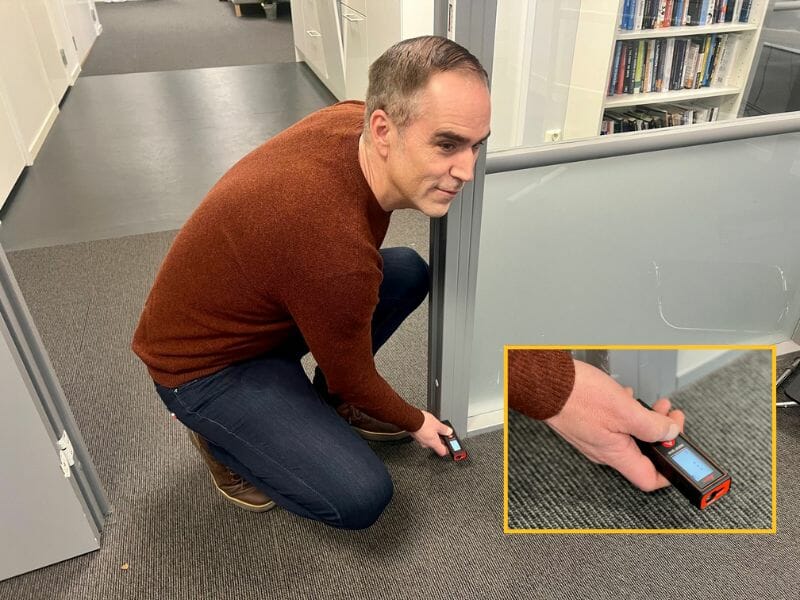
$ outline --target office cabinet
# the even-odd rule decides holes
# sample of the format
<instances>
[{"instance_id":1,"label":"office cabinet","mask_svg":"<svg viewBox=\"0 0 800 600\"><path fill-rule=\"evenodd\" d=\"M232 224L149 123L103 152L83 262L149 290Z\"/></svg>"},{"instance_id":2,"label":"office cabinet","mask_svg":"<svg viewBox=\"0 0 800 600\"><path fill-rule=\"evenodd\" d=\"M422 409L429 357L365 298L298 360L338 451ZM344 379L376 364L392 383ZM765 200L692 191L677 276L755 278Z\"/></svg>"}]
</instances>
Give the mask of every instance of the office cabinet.
<instances>
[{"instance_id":1,"label":"office cabinet","mask_svg":"<svg viewBox=\"0 0 800 600\"><path fill-rule=\"evenodd\" d=\"M54 99L58 103L64 95L69 86L73 83L79 67L77 53L73 46L66 22L63 6L57 0L29 0L24 6L33 30L39 51L40 57L44 66Z\"/></svg>"},{"instance_id":2,"label":"office cabinet","mask_svg":"<svg viewBox=\"0 0 800 600\"><path fill-rule=\"evenodd\" d=\"M367 37L367 20L364 14L342 3L341 7L342 15L342 31L344 54L344 60L345 88L347 97L361 99L365 98L368 82L368 71L369 63Z\"/></svg>"},{"instance_id":3,"label":"office cabinet","mask_svg":"<svg viewBox=\"0 0 800 600\"><path fill-rule=\"evenodd\" d=\"M17 179L25 166L33 163L59 112L58 106L70 85L74 83L80 71L80 64L86 57L100 29L92 0L0 0L0 160L0 207L4 204Z\"/></svg>"},{"instance_id":4,"label":"office cabinet","mask_svg":"<svg viewBox=\"0 0 800 600\"><path fill-rule=\"evenodd\" d=\"M338 99L365 99L369 65L392 45L404 39L433 33L433 4L421 0L305 0L292 3L292 16L297 60L306 62L319 78Z\"/></svg>"},{"instance_id":5,"label":"office cabinet","mask_svg":"<svg viewBox=\"0 0 800 600\"><path fill-rule=\"evenodd\" d=\"M26 165L26 155L23 150L16 126L10 114L9 108L2 88L0 85L0 208L1 210L20 173Z\"/></svg>"},{"instance_id":6,"label":"office cabinet","mask_svg":"<svg viewBox=\"0 0 800 600\"><path fill-rule=\"evenodd\" d=\"M344 72L342 58L342 47L337 5L336 0L300 0L292 3L292 13L293 29L297 58L308 65L335 96L341 98L344 93Z\"/></svg>"},{"instance_id":7,"label":"office cabinet","mask_svg":"<svg viewBox=\"0 0 800 600\"><path fill-rule=\"evenodd\" d=\"M41 56L37 36L22 0L5 0L0 3L0 80L3 84L9 111L16 123L29 164L37 154L58 113L58 106L52 91L50 79Z\"/></svg>"},{"instance_id":8,"label":"office cabinet","mask_svg":"<svg viewBox=\"0 0 800 600\"><path fill-rule=\"evenodd\" d=\"M73 46L77 53L79 62L83 64L96 38L103 30L98 20L94 0L61 0L62 2L73 41Z\"/></svg>"}]
</instances>

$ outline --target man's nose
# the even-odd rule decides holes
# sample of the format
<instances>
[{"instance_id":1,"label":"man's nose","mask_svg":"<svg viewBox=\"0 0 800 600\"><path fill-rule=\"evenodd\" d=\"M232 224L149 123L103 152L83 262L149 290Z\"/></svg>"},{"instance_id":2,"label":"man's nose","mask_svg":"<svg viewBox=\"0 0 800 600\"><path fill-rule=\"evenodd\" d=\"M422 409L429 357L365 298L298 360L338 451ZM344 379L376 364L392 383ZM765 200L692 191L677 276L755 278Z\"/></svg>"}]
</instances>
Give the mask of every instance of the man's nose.
<instances>
[{"instance_id":1,"label":"man's nose","mask_svg":"<svg viewBox=\"0 0 800 600\"><path fill-rule=\"evenodd\" d=\"M471 149L466 150L458 153L450 170L450 175L454 178L459 180L465 183L471 181L474 177L474 170L477 156L473 153Z\"/></svg>"}]
</instances>

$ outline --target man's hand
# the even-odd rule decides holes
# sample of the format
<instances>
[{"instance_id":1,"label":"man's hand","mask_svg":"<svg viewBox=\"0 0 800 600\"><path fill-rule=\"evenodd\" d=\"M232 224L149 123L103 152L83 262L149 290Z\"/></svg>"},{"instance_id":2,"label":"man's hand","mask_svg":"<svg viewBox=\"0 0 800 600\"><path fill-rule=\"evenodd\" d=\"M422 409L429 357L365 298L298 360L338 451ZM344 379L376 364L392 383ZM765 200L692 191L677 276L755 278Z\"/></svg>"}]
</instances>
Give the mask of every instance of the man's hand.
<instances>
[{"instance_id":1,"label":"man's hand","mask_svg":"<svg viewBox=\"0 0 800 600\"><path fill-rule=\"evenodd\" d=\"M683 430L684 416L680 410L670 411L670 401L666 398L659 399L650 411L639 404L633 397L631 388L624 388L602 371L581 361L575 361L575 383L572 391L561 411L544 422L593 462L613 467L634 485L644 491L652 491L670 485L669 481L657 472L652 462L642 454L632 437L651 442L673 439Z\"/></svg>"},{"instance_id":2,"label":"man's hand","mask_svg":"<svg viewBox=\"0 0 800 600\"><path fill-rule=\"evenodd\" d=\"M440 456L444 456L448 454L447 448L441 440L440 435L448 436L452 433L452 429L442 423L430 413L426 411L422 411L424 418L423 423L419 430L410 433L420 446L434 450Z\"/></svg>"}]
</instances>

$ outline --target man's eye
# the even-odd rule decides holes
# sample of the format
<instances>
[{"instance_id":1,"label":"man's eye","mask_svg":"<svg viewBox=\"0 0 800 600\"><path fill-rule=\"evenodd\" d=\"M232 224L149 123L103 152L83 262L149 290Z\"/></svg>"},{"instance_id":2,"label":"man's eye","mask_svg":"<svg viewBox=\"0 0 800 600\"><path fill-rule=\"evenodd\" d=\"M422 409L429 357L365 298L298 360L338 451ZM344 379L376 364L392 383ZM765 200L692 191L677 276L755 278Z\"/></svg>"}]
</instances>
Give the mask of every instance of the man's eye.
<instances>
[{"instance_id":1,"label":"man's eye","mask_svg":"<svg viewBox=\"0 0 800 600\"><path fill-rule=\"evenodd\" d=\"M439 144L439 147L446 152L450 152L454 150L456 148L455 144L444 142Z\"/></svg>"}]
</instances>

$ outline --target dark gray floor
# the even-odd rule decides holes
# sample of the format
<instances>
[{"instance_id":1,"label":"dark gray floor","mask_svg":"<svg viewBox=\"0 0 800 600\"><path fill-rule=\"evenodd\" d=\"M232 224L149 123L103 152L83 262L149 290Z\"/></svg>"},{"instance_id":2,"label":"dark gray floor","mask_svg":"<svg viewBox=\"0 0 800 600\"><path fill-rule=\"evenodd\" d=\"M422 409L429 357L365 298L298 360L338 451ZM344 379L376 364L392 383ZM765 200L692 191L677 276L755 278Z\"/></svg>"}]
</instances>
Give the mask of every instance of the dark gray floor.
<instances>
[{"instance_id":1,"label":"dark gray floor","mask_svg":"<svg viewBox=\"0 0 800 600\"><path fill-rule=\"evenodd\" d=\"M1 213L0 241L7 251L123 236L178 228L220 176L247 152L311 112L335 102L334 98L303 63L287 63L80 78L62 105L62 111L36 160Z\"/></svg>"},{"instance_id":2,"label":"dark gray floor","mask_svg":"<svg viewBox=\"0 0 800 600\"><path fill-rule=\"evenodd\" d=\"M236 18L232 3L215 0L146 0L133 2L95 4L103 29L83 67L82 76L270 63L295 62L290 4L279 4L278 20L268 21L262 8L258 3L242 7L247 16Z\"/></svg>"}]
</instances>

